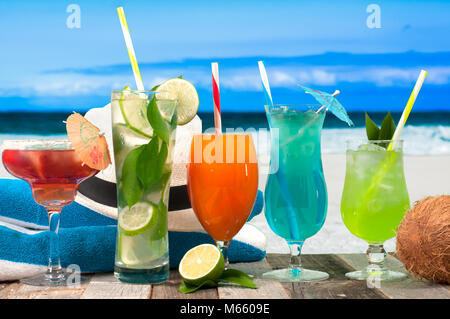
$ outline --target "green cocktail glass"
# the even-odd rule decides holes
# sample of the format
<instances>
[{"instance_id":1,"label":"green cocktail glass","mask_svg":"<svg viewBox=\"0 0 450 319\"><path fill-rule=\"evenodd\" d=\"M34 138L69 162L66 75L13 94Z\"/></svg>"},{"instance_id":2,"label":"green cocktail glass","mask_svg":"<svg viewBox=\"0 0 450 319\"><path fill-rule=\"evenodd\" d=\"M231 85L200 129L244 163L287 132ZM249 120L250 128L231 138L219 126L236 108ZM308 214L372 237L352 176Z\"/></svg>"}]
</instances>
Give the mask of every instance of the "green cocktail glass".
<instances>
[{"instance_id":1,"label":"green cocktail glass","mask_svg":"<svg viewBox=\"0 0 450 319\"><path fill-rule=\"evenodd\" d=\"M161 93L150 91L140 91L124 90L112 92L111 105L115 168L117 185L118 205L118 227L115 260L115 275L120 281L134 283L157 283L167 281L169 273L168 229L168 200L177 122L177 100L169 93Z\"/></svg>"},{"instance_id":2,"label":"green cocktail glass","mask_svg":"<svg viewBox=\"0 0 450 319\"><path fill-rule=\"evenodd\" d=\"M344 223L351 233L367 242L369 246L367 253L369 263L366 269L347 273L346 276L352 279L366 280L374 282L379 281L402 279L407 276L405 274L387 269L384 264L386 253L383 246L385 241L395 236L397 228L405 213L411 207L404 175L403 160L403 140L395 141L395 148L391 151L385 149L391 141L352 141L347 143L346 160L346 174L344 188L341 201L341 213Z\"/></svg>"}]
</instances>

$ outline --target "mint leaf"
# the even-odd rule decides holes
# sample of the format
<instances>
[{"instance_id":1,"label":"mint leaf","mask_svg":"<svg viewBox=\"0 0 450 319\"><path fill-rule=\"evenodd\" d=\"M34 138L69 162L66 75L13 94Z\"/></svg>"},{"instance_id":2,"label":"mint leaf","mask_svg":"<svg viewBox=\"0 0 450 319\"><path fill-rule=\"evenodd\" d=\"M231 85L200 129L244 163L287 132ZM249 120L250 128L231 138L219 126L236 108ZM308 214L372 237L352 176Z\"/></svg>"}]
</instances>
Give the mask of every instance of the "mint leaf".
<instances>
[{"instance_id":1,"label":"mint leaf","mask_svg":"<svg viewBox=\"0 0 450 319\"><path fill-rule=\"evenodd\" d=\"M142 185L144 189L148 189L152 184L160 180L162 176L163 172L164 165L166 161L168 154L168 148L166 143L162 141L155 135L149 143L142 146L142 150L138 157L136 168L137 176Z\"/></svg>"},{"instance_id":2,"label":"mint leaf","mask_svg":"<svg viewBox=\"0 0 450 319\"><path fill-rule=\"evenodd\" d=\"M167 207L164 203L162 199L161 199L157 207L158 211L158 218L157 223L154 227L152 231L151 239L154 240L159 240L163 238L167 233L168 225L168 221L167 217L168 211Z\"/></svg>"},{"instance_id":3,"label":"mint leaf","mask_svg":"<svg viewBox=\"0 0 450 319\"><path fill-rule=\"evenodd\" d=\"M122 188L125 199L127 203L130 208L139 201L142 196L143 192L143 187L141 183L138 178L137 169L137 165L140 155L144 148L141 146L129 152L123 164L121 182L122 180Z\"/></svg>"},{"instance_id":4,"label":"mint leaf","mask_svg":"<svg viewBox=\"0 0 450 319\"><path fill-rule=\"evenodd\" d=\"M238 285L250 288L256 289L257 287L254 282L252 278L247 274L244 272L234 269L225 269L218 281L224 281L230 283L238 284Z\"/></svg>"},{"instance_id":5,"label":"mint leaf","mask_svg":"<svg viewBox=\"0 0 450 319\"><path fill-rule=\"evenodd\" d=\"M366 132L368 140L378 140L379 138L380 130L377 125L373 122L367 113L365 113L366 128Z\"/></svg>"},{"instance_id":6,"label":"mint leaf","mask_svg":"<svg viewBox=\"0 0 450 319\"><path fill-rule=\"evenodd\" d=\"M193 285L189 284L184 281L181 284L179 288L179 292L186 294L194 292L203 287L217 287L217 282L211 280L207 280L205 281L199 285Z\"/></svg>"},{"instance_id":7,"label":"mint leaf","mask_svg":"<svg viewBox=\"0 0 450 319\"><path fill-rule=\"evenodd\" d=\"M382 123L379 136L379 140L391 140L394 134L396 127L395 123L389 111Z\"/></svg>"},{"instance_id":8,"label":"mint leaf","mask_svg":"<svg viewBox=\"0 0 450 319\"><path fill-rule=\"evenodd\" d=\"M166 120L162 116L157 105L155 95L150 102L147 109L147 117L150 124L152 128L154 133L162 139L165 143L169 144L170 134L169 126Z\"/></svg>"}]
</instances>

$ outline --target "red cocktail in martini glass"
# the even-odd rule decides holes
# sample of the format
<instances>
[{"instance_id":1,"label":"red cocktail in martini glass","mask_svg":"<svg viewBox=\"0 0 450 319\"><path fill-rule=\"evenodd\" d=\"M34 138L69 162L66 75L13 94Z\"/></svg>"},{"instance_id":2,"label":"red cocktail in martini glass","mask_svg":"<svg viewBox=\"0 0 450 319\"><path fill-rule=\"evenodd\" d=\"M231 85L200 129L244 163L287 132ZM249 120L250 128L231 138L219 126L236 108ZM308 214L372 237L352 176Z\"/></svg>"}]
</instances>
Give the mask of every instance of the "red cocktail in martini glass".
<instances>
[{"instance_id":1,"label":"red cocktail in martini glass","mask_svg":"<svg viewBox=\"0 0 450 319\"><path fill-rule=\"evenodd\" d=\"M91 168L83 163L73 148L70 142L65 140L23 140L21 141L5 141L2 147L2 161L7 171L16 177L25 180L30 185L34 199L38 204L45 207L49 215L50 243L49 265L45 274L21 280L27 284L45 286L67 286L67 273L61 268L59 256L58 229L61 209L74 201L80 183L86 179L96 174L98 170Z\"/></svg>"}]
</instances>

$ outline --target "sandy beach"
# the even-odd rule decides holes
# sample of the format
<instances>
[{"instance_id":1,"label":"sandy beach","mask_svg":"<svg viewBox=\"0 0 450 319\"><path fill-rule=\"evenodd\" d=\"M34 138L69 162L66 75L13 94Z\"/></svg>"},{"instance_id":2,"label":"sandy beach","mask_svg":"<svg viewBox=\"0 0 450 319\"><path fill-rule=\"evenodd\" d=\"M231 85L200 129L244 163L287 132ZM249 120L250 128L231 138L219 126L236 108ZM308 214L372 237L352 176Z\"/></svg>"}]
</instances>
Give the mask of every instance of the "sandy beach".
<instances>
[{"instance_id":1,"label":"sandy beach","mask_svg":"<svg viewBox=\"0 0 450 319\"><path fill-rule=\"evenodd\" d=\"M340 216L340 199L342 192L345 175L345 154L323 154L322 157L328 193L328 209L326 221L322 229L314 236L306 241L304 247L304 253L352 253L365 252L367 245L364 241L351 234L344 225ZM411 204L430 195L450 194L450 154L440 156L405 156L404 161L406 178ZM267 252L274 253L288 253L288 248L284 240L270 230L263 213L253 219L250 223L256 226L267 236ZM260 175L259 188L263 191L266 183L268 167L260 164ZM391 239L385 243L385 248L389 251L395 251L395 239ZM5 170L0 164L0 178L13 178Z\"/></svg>"}]
</instances>

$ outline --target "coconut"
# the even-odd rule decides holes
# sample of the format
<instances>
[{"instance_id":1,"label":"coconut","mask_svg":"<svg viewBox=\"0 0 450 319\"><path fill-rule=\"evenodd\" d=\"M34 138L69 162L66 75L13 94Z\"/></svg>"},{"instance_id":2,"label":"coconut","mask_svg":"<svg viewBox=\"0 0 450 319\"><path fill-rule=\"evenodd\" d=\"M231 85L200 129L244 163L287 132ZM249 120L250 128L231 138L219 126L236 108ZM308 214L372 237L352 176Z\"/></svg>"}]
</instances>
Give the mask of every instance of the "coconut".
<instances>
[{"instance_id":1,"label":"coconut","mask_svg":"<svg viewBox=\"0 0 450 319\"><path fill-rule=\"evenodd\" d=\"M398 228L397 235L397 249L396 253L398 257L403 263L408 272L418 277L430 280L437 283L443 283L450 284L450 195L440 195L442 196L428 197L416 203L405 215Z\"/></svg>"}]
</instances>

